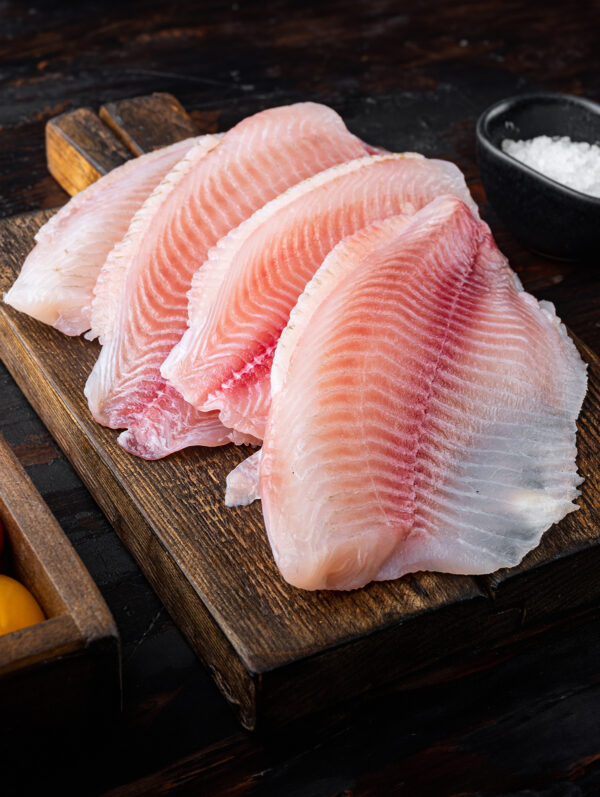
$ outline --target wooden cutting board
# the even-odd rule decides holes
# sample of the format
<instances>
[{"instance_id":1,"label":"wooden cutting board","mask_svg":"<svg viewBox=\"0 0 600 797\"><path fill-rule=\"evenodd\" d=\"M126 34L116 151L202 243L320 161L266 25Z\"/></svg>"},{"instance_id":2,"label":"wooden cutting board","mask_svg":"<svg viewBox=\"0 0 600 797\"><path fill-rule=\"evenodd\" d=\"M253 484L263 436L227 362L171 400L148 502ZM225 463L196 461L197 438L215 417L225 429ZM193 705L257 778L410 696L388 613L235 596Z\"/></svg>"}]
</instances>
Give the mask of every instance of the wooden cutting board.
<instances>
[{"instance_id":1,"label":"wooden cutting board","mask_svg":"<svg viewBox=\"0 0 600 797\"><path fill-rule=\"evenodd\" d=\"M585 477L579 509L545 534L541 544L517 567L479 578L423 573L345 593L299 591L281 580L267 542L259 502L248 508L226 509L223 500L226 474L249 453L248 448L189 449L153 463L129 456L116 443L117 433L93 422L82 389L99 351L98 344L70 338L4 305L0 305L0 356L74 466L228 700L246 728L284 722L375 688L396 688L409 673L440 662L452 655L485 649L586 606L600 594L599 454L600 448L600 362L590 350L578 343L589 366L590 386L579 423L579 470ZM49 169L72 195L126 158L195 133L194 125L178 102L168 95L154 95L103 107L98 115L85 108L50 121L47 131ZM41 224L53 214L45 210L0 221L0 291L5 291L13 282Z\"/></svg>"}]
</instances>

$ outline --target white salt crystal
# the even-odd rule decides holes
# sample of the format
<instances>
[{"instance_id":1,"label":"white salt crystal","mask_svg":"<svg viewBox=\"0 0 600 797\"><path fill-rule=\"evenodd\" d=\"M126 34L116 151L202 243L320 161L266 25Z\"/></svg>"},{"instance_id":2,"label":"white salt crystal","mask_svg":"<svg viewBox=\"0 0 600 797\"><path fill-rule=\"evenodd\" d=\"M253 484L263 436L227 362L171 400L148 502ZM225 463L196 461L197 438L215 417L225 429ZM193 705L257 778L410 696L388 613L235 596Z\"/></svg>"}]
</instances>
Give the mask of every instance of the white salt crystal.
<instances>
[{"instance_id":1,"label":"white salt crystal","mask_svg":"<svg viewBox=\"0 0 600 797\"><path fill-rule=\"evenodd\" d=\"M583 142L574 142L568 137L551 137L543 135L532 139L516 141L509 139L502 140L502 150L516 159L554 180L583 193L600 198L600 146Z\"/></svg>"}]
</instances>

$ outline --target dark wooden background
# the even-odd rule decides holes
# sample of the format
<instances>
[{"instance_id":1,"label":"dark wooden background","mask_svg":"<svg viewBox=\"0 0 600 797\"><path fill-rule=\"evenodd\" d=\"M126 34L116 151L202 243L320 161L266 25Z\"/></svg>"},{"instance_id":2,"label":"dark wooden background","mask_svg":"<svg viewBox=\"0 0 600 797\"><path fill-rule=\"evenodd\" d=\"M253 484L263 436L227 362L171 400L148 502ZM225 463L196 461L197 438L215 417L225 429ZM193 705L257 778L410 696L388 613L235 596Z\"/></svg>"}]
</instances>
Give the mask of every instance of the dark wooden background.
<instances>
[{"instance_id":1,"label":"dark wooden background","mask_svg":"<svg viewBox=\"0 0 600 797\"><path fill-rule=\"evenodd\" d=\"M49 117L70 109L158 91L175 93L203 131L223 130L260 108L308 98L333 105L354 132L375 144L452 159L460 165L498 241L530 291L556 303L559 314L588 345L600 352L600 280L597 263L559 264L533 257L513 238L485 203L475 159L474 123L490 103L512 94L540 88L578 93L600 102L600 3L484 1L451 3L386 1L301 3L268 2L93 2L77 4L0 2L0 215L59 205L68 198L45 170L44 125ZM100 735L81 717L80 744L49 752L37 747L15 793L28 794L27 777L35 771L48 787L55 779L63 793L92 794L280 795L287 797L332 797L336 795L516 795L544 797L600 794L600 638L597 609L470 661L450 663L441 674L424 673L391 697L376 696L280 732L274 739L241 732L228 708L67 461L0 364L0 428L84 560L115 616L123 642L124 708L120 726ZM0 753L0 782L10 766Z\"/></svg>"}]
</instances>

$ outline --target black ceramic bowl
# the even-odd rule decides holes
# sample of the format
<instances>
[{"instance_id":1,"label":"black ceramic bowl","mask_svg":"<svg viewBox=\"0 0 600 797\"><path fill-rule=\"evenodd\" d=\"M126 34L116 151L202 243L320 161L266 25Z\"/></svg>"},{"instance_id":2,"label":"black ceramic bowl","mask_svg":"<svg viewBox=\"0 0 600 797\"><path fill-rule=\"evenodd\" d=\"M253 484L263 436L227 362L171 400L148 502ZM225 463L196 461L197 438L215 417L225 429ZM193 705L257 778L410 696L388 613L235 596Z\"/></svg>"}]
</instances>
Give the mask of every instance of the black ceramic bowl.
<instances>
[{"instance_id":1,"label":"black ceramic bowl","mask_svg":"<svg viewBox=\"0 0 600 797\"><path fill-rule=\"evenodd\" d=\"M600 105L572 95L553 93L536 93L517 96L498 102L483 113L477 123L477 151L482 180L488 199L499 216L524 244L538 253L555 259L578 260L597 252L600 244L600 200L565 186L523 164L501 150L502 139L509 138L515 140L530 139L539 135L568 136L574 141L585 141L591 144L600 143Z\"/></svg>"}]
</instances>

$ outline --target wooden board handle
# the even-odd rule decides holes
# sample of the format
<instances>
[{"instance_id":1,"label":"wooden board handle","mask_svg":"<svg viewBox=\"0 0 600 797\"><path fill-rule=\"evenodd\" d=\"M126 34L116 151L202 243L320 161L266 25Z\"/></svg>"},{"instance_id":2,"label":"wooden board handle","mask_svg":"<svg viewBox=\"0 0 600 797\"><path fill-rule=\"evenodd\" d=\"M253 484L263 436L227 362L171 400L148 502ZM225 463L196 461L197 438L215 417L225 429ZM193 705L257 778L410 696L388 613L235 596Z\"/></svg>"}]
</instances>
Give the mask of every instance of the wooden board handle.
<instances>
[{"instance_id":1,"label":"wooden board handle","mask_svg":"<svg viewBox=\"0 0 600 797\"><path fill-rule=\"evenodd\" d=\"M46 126L46 153L49 172L72 197L112 169L133 157L199 134L196 126L174 95L163 93L155 94L124 100L102 106L97 115L91 108L82 108L62 114L50 120Z\"/></svg>"},{"instance_id":2,"label":"wooden board handle","mask_svg":"<svg viewBox=\"0 0 600 797\"><path fill-rule=\"evenodd\" d=\"M179 101L173 95L165 93L154 93L154 94L102 105L99 111L100 119L106 123L134 154L139 155L199 134L196 126Z\"/></svg>"},{"instance_id":3,"label":"wooden board handle","mask_svg":"<svg viewBox=\"0 0 600 797\"><path fill-rule=\"evenodd\" d=\"M46 152L48 168L51 174L72 197L112 169L128 160L132 155L118 138L106 126L90 108L81 108L54 118L46 124Z\"/></svg>"}]
</instances>

